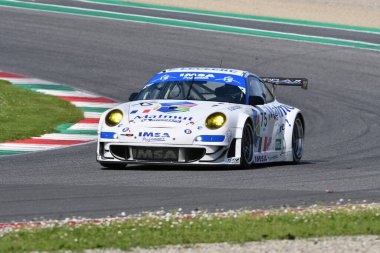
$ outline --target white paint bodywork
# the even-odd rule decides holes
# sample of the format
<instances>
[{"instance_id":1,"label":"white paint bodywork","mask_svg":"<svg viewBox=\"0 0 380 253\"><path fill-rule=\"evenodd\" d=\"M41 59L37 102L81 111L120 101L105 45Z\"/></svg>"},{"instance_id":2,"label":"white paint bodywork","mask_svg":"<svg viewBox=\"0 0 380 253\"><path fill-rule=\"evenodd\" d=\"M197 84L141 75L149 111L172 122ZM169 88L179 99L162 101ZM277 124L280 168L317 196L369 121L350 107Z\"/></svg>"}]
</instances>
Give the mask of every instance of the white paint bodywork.
<instances>
[{"instance_id":1,"label":"white paint bodywork","mask_svg":"<svg viewBox=\"0 0 380 253\"><path fill-rule=\"evenodd\" d=\"M141 100L121 104L103 113L101 117L98 130L99 136L98 141L97 158L98 162L115 163L143 163L213 165L240 165L242 133L245 124L251 124L253 129L253 146L254 154L251 164L287 161L293 161L292 142L293 125L297 116L301 117L303 124L303 118L299 109L280 103L276 99L263 105L253 106L246 104L239 104L209 101L185 100ZM132 147L150 147L165 148L172 147L179 148L179 160L175 162L140 160L133 159L132 151L130 151L128 159L124 160L110 152L110 145L118 145ZM207 79L208 74L225 74L231 79L230 75L246 79L246 83L239 86L244 93L248 92L248 77L260 78L252 74L242 70L214 68L177 68L163 71L156 75L147 86L167 79L174 73L184 73L180 76L199 77L201 74L203 79ZM205 123L207 117L216 111L225 114L226 122L221 128L214 130L208 129ZM103 122L105 117L112 109L118 109L122 111L124 116L122 121L118 126L110 127ZM183 153L186 148L205 148L205 153L199 160L184 162ZM199 136L224 136L224 140L210 141L199 141Z\"/></svg>"},{"instance_id":2,"label":"white paint bodywork","mask_svg":"<svg viewBox=\"0 0 380 253\"><path fill-rule=\"evenodd\" d=\"M186 101L195 105L187 112L165 113L158 111L162 103L173 103L185 101L167 100L144 100L122 104L112 109L120 109L124 115L122 122L118 126L110 127L104 123L104 118L108 111L101 116L98 132L115 132L115 139L103 139L99 137L98 143L104 143L105 151L112 144L135 146L170 147L205 147L206 155L198 161L193 162L190 164L240 164L240 145L244 124L250 122L253 126L255 138L254 150L255 154L252 163L261 163L283 161L293 161L291 142L294 118L301 112L297 109L275 101L271 103L255 107L248 105L202 101ZM205 125L206 117L215 112L221 112L225 114L227 119L225 124L217 130L210 130ZM202 135L222 135L226 138L220 142L205 142L197 141L196 138ZM101 154L98 146L97 161L122 162L113 156L110 152ZM227 158L227 152L233 139L236 139L236 148L235 155ZM130 160L125 162L133 163L138 162Z\"/></svg>"}]
</instances>

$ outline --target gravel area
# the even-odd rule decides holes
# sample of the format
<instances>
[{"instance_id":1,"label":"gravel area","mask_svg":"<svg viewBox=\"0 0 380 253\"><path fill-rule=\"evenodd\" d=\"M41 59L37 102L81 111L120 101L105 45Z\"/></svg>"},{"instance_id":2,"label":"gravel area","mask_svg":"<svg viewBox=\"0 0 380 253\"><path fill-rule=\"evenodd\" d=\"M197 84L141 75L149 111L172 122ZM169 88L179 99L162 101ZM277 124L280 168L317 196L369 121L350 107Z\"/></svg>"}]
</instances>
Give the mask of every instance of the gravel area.
<instances>
[{"instance_id":1,"label":"gravel area","mask_svg":"<svg viewBox=\"0 0 380 253\"><path fill-rule=\"evenodd\" d=\"M125 1L164 5L189 8L216 11L236 13L275 17L315 21L369 27L380 27L380 0L286 0L268 0L264 1L260 0L196 0L189 1L167 0L127 0Z\"/></svg>"},{"instance_id":2,"label":"gravel area","mask_svg":"<svg viewBox=\"0 0 380 253\"><path fill-rule=\"evenodd\" d=\"M170 246L158 249L137 249L126 252L133 253L230 253L234 252L245 253L289 253L306 253L310 252L317 253L366 253L378 253L380 248L380 236L358 236L356 237L332 237L316 238L304 240L290 240L254 242L243 244L230 244L226 243L212 244L198 244L192 247L186 246ZM87 250L86 253L122 253L127 251L115 250Z\"/></svg>"}]
</instances>

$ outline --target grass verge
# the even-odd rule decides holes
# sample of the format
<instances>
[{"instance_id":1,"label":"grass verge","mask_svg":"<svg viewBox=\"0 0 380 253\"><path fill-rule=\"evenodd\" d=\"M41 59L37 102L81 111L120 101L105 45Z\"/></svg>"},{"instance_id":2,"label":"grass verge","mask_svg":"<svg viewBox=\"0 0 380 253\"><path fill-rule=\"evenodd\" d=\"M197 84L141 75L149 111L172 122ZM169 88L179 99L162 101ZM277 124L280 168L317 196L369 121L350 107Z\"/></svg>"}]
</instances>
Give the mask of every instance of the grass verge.
<instances>
[{"instance_id":1,"label":"grass verge","mask_svg":"<svg viewBox=\"0 0 380 253\"><path fill-rule=\"evenodd\" d=\"M214 243L222 242L239 243L262 240L279 239L290 239L329 236L364 235L380 235L380 206L373 207L369 205L365 208L354 206L333 209L335 210L314 209L298 212L277 211L257 214L246 211L241 212L231 211L226 213L212 214L205 213L186 215L178 213L149 213L138 217L108 220L86 223L71 222L62 223L58 222L42 223L39 227L31 226L3 234L0 238L0 252L20 252L70 250L78 251L86 249L117 248L127 250L136 247L146 248L177 244Z\"/></svg>"},{"instance_id":2,"label":"grass verge","mask_svg":"<svg viewBox=\"0 0 380 253\"><path fill-rule=\"evenodd\" d=\"M83 119L83 112L73 105L66 101L53 96L43 94L17 87L12 85L8 82L0 80L0 142L29 138L31 137L53 132L55 127L63 123L73 123Z\"/></svg>"}]
</instances>

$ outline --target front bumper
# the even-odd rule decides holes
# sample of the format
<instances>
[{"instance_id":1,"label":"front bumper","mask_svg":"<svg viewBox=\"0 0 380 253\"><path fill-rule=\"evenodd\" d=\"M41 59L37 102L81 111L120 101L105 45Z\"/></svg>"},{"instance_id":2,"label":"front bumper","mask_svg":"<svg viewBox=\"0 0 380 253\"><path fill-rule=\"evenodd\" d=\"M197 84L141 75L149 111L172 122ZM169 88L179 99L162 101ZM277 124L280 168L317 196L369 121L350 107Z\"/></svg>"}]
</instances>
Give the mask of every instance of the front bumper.
<instances>
[{"instance_id":1,"label":"front bumper","mask_svg":"<svg viewBox=\"0 0 380 253\"><path fill-rule=\"evenodd\" d=\"M236 165L240 164L240 148L237 148L237 144L240 147L240 139L234 139L227 145L166 145L160 144L132 143L108 142L98 142L97 162L119 163L130 164L141 164L186 165Z\"/></svg>"}]
</instances>

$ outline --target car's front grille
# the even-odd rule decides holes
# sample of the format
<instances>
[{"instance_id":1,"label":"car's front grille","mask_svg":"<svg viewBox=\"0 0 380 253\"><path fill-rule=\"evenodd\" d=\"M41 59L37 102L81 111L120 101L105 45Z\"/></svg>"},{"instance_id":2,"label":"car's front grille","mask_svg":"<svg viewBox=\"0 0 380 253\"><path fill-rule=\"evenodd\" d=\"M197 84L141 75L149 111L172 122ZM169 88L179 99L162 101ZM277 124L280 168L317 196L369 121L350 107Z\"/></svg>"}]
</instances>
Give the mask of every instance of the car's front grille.
<instances>
[{"instance_id":1,"label":"car's front grille","mask_svg":"<svg viewBox=\"0 0 380 253\"><path fill-rule=\"evenodd\" d=\"M114 145L110 145L110 151L114 157L120 160L138 161L155 162L177 162L184 163L193 162L199 160L204 156L206 151L205 148L198 148L176 147L152 147L136 146Z\"/></svg>"},{"instance_id":2,"label":"car's front grille","mask_svg":"<svg viewBox=\"0 0 380 253\"><path fill-rule=\"evenodd\" d=\"M163 161L174 162L178 162L179 158L179 148L171 148L151 147L132 147L132 156L134 160L155 161Z\"/></svg>"}]
</instances>

